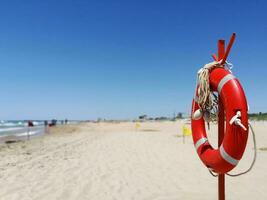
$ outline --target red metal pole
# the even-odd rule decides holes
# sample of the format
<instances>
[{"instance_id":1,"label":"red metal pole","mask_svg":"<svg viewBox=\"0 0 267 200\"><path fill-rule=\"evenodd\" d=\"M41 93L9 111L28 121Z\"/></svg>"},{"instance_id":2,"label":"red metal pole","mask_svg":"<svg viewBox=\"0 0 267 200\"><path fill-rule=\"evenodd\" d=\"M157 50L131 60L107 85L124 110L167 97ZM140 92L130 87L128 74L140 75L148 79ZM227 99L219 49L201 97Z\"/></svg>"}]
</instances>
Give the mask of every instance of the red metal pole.
<instances>
[{"instance_id":1,"label":"red metal pole","mask_svg":"<svg viewBox=\"0 0 267 200\"><path fill-rule=\"evenodd\" d=\"M233 33L230 40L228 45L227 46L226 50L222 58L219 59L220 61L222 59L222 64L224 64L228 56L232 46L235 40L236 35L237 34Z\"/></svg>"},{"instance_id":2,"label":"red metal pole","mask_svg":"<svg viewBox=\"0 0 267 200\"><path fill-rule=\"evenodd\" d=\"M224 108L221 100L219 95L219 104L218 123L218 147L221 145L224 137L224 123L225 119ZM221 200L225 200L225 174L219 174L218 179L218 199ZM220 60L224 58L225 56L225 41L223 40L219 40L218 43L218 60ZM230 50L231 46L229 49Z\"/></svg>"}]
</instances>

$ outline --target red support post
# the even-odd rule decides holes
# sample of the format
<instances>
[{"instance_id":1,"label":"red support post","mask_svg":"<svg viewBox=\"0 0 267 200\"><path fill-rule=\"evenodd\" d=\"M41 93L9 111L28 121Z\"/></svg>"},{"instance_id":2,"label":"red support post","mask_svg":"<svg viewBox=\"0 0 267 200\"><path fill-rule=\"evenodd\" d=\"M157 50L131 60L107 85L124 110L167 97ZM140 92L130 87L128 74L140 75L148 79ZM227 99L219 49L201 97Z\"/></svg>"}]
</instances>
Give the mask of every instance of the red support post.
<instances>
[{"instance_id":1,"label":"red support post","mask_svg":"<svg viewBox=\"0 0 267 200\"><path fill-rule=\"evenodd\" d=\"M233 33L230 40L225 52L225 41L223 40L219 40L218 43L218 55L212 54L212 58L216 61L218 61L222 60L222 63L220 64L224 64L226 61L232 46L235 40L236 35L237 34ZM219 101L218 104L218 149L222 143L224 138L225 120L224 105L223 107L222 101L219 95L218 96ZM225 200L225 174L219 174L218 179L218 199L221 200Z\"/></svg>"},{"instance_id":2,"label":"red support post","mask_svg":"<svg viewBox=\"0 0 267 200\"><path fill-rule=\"evenodd\" d=\"M219 95L219 104L218 123L218 147L221 145L224 137L225 116L224 112L224 108L221 100ZM218 179L218 199L221 200L225 200L225 174L219 174ZM225 53L225 41L223 40L219 40L218 43L218 61L224 58L228 58L227 57ZM229 53L231 45L230 48L226 48L229 50L228 53ZM229 47L230 44L227 46Z\"/></svg>"},{"instance_id":3,"label":"red support post","mask_svg":"<svg viewBox=\"0 0 267 200\"><path fill-rule=\"evenodd\" d=\"M227 46L226 50L223 55L222 58L219 59L220 61L222 59L222 64L224 64L227 59L228 56L232 46L235 40L236 35L234 32L231 37L228 45Z\"/></svg>"}]
</instances>

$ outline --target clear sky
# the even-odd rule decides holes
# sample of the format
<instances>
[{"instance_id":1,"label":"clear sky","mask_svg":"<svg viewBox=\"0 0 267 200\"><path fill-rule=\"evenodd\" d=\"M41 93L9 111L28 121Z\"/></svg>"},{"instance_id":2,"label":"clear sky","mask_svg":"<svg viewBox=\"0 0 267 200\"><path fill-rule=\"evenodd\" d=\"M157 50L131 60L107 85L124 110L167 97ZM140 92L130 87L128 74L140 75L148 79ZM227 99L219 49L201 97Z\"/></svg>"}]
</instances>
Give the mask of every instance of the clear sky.
<instances>
[{"instance_id":1,"label":"clear sky","mask_svg":"<svg viewBox=\"0 0 267 200\"><path fill-rule=\"evenodd\" d=\"M267 76L267 1L212 1L195 1L191 0L179 1L155 1L138 0L133 1L119 0L96 1L68 0L61 1L51 0L37 0L13 1L1 1L0 12L0 85L1 94L0 103L0 119L44 119L48 118L95 119L99 117L111 119L134 118L141 114L147 114L151 116L172 116L174 112L189 112L194 91L196 74L197 70L206 63L212 60L210 55L216 52L217 39L222 38L228 40L233 32L237 32L237 38L228 61L234 64L234 74L239 78L245 89L250 107L250 112L267 111L266 101L267 97L266 82Z\"/></svg>"}]
</instances>

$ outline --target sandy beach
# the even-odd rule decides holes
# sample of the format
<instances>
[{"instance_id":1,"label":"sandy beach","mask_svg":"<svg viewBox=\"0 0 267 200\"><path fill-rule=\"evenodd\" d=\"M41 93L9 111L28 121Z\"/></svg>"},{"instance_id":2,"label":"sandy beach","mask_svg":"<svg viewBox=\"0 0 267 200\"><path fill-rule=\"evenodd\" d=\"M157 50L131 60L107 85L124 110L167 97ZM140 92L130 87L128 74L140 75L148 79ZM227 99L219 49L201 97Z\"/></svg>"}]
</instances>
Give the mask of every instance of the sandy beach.
<instances>
[{"instance_id":1,"label":"sandy beach","mask_svg":"<svg viewBox=\"0 0 267 200\"><path fill-rule=\"evenodd\" d=\"M135 122L107 123L85 123L77 125L69 125L52 128L49 134L27 141L23 141L12 144L1 144L0 149L1 160L0 165L0 200L6 200L43 200L63 200L70 199L81 200L85 199L96 200L172 200L184 199L197 200L217 199L217 178L212 177L199 159L194 148L191 136L187 137L183 145L182 131L183 121L175 122L143 122L137 130ZM266 189L267 185L267 151L263 149L267 147L267 122L252 122L256 132L258 157L254 169L248 174L236 178L226 177L226 198L230 200L243 199L253 199L262 200L267 199ZM241 171L249 167L253 157L253 144L251 134L244 157L233 173ZM210 134L211 141L215 144L217 139L216 129L212 126Z\"/></svg>"}]
</instances>

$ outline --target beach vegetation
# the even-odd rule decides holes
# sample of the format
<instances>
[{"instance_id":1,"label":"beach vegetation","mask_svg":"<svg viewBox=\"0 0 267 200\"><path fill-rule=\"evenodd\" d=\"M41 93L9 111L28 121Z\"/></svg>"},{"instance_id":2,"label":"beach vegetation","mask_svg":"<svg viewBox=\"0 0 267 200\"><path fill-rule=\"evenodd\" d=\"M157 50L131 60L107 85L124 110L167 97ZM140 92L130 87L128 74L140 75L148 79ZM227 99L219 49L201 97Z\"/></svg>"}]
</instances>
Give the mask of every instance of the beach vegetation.
<instances>
[{"instance_id":1,"label":"beach vegetation","mask_svg":"<svg viewBox=\"0 0 267 200\"><path fill-rule=\"evenodd\" d=\"M267 113L264 113L260 112L258 113L252 113L248 114L250 120L255 120L260 121L267 120Z\"/></svg>"}]
</instances>

